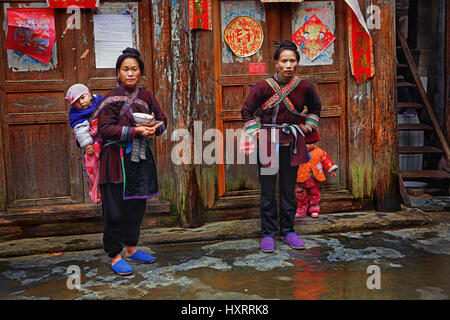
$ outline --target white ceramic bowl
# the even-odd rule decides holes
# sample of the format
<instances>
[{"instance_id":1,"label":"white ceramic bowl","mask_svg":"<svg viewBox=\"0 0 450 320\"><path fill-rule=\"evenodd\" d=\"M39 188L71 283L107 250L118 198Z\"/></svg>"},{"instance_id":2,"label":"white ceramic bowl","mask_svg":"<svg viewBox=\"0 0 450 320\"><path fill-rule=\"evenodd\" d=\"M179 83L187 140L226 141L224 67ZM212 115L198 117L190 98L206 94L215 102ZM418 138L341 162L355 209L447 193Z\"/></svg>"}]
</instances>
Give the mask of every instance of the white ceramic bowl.
<instances>
[{"instance_id":1,"label":"white ceramic bowl","mask_svg":"<svg viewBox=\"0 0 450 320\"><path fill-rule=\"evenodd\" d=\"M146 123L152 120L153 118L150 114L142 113L133 113L134 121L135 119L136 123Z\"/></svg>"}]
</instances>

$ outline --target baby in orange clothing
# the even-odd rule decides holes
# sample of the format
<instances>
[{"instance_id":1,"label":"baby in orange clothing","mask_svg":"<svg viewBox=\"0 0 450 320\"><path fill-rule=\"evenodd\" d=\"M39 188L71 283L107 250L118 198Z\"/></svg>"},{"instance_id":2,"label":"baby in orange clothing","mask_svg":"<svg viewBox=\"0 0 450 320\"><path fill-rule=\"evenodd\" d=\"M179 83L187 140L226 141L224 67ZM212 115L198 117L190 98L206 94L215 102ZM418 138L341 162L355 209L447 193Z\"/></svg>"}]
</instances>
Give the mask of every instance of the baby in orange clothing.
<instances>
[{"instance_id":1,"label":"baby in orange clothing","mask_svg":"<svg viewBox=\"0 0 450 320\"><path fill-rule=\"evenodd\" d=\"M308 212L312 218L319 218L321 196L320 189L320 182L326 181L326 177L323 171L324 169L336 179L336 171L338 168L329 157L326 152L315 145L314 143L320 140L317 130L315 130L305 138L308 151L311 157L308 163L300 164L297 175L297 181L295 191L297 202L297 209L295 217L305 217Z\"/></svg>"}]
</instances>

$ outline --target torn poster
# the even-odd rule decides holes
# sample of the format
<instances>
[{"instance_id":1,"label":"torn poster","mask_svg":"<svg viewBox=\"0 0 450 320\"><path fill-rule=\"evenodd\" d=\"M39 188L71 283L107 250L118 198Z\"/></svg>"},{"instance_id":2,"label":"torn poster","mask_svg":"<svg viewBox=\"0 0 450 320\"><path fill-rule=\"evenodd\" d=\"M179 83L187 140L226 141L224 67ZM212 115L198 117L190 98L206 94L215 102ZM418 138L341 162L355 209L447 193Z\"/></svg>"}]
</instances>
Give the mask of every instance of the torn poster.
<instances>
[{"instance_id":1,"label":"torn poster","mask_svg":"<svg viewBox=\"0 0 450 320\"><path fill-rule=\"evenodd\" d=\"M261 25L254 19L248 16L238 16L228 23L224 31L224 39L234 54L239 57L247 57L253 55L261 48L263 41L263 31Z\"/></svg>"},{"instance_id":2,"label":"torn poster","mask_svg":"<svg viewBox=\"0 0 450 320\"><path fill-rule=\"evenodd\" d=\"M51 57L52 50L55 40L54 10L45 8L7 8L8 31L7 34L6 49L18 51L44 63L48 64Z\"/></svg>"},{"instance_id":3,"label":"torn poster","mask_svg":"<svg viewBox=\"0 0 450 320\"><path fill-rule=\"evenodd\" d=\"M344 0L347 4L347 28L348 36L349 54L351 69L353 75L358 83L361 83L374 76L375 70L373 51L373 42L362 14L357 0Z\"/></svg>"},{"instance_id":4,"label":"torn poster","mask_svg":"<svg viewBox=\"0 0 450 320\"><path fill-rule=\"evenodd\" d=\"M212 30L212 4L211 0L188 0L189 29L199 29Z\"/></svg>"},{"instance_id":5,"label":"torn poster","mask_svg":"<svg viewBox=\"0 0 450 320\"><path fill-rule=\"evenodd\" d=\"M48 8L68 8L71 6L76 6L79 8L98 8L99 6L99 0L46 0Z\"/></svg>"},{"instance_id":6,"label":"torn poster","mask_svg":"<svg viewBox=\"0 0 450 320\"><path fill-rule=\"evenodd\" d=\"M309 59L312 61L320 55L324 51L325 51L336 38L323 22L314 14L291 36L292 40L296 43Z\"/></svg>"}]
</instances>

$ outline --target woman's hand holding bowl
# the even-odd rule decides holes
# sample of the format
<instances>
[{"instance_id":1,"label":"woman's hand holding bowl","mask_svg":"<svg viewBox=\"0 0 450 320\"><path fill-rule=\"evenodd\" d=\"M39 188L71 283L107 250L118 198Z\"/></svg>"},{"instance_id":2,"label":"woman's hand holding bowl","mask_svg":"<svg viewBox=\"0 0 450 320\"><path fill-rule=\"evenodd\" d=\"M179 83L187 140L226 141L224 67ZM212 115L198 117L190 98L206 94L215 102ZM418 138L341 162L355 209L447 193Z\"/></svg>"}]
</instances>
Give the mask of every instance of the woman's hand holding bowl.
<instances>
[{"instance_id":1,"label":"woman's hand holding bowl","mask_svg":"<svg viewBox=\"0 0 450 320\"><path fill-rule=\"evenodd\" d=\"M156 130L155 126L156 122L155 120L154 113L151 114L152 118L149 122L137 124L137 126L135 129L137 134L142 135L140 136L147 137L152 136L154 135Z\"/></svg>"}]
</instances>

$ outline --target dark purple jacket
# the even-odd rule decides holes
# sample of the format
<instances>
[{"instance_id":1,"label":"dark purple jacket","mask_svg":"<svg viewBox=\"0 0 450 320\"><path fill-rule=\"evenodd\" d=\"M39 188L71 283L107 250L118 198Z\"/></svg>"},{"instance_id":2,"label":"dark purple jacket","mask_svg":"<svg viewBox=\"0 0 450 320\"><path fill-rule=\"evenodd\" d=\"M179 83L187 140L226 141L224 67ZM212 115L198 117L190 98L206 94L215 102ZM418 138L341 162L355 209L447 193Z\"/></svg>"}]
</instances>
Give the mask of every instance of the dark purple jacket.
<instances>
[{"instance_id":1,"label":"dark purple jacket","mask_svg":"<svg viewBox=\"0 0 450 320\"><path fill-rule=\"evenodd\" d=\"M255 113L257 113L261 120L261 126L264 127L264 124L300 124L300 116L293 113L282 103L275 107L266 110L262 112L261 106L276 93L265 79L256 83L245 101L240 113L245 124L250 123L255 119ZM321 101L313 85L309 81L301 80L297 87L290 92L288 96L298 114L302 112L305 106L307 106L307 110L306 120L312 128L317 127L317 123L320 116L321 106ZM306 145L303 137L299 133L297 136L297 154L293 154L293 149L294 136L291 134L285 134L280 129L279 133L280 143L290 143L291 147L291 165L295 166L308 161ZM268 151L268 156L270 156L270 135L267 135Z\"/></svg>"},{"instance_id":2,"label":"dark purple jacket","mask_svg":"<svg viewBox=\"0 0 450 320\"><path fill-rule=\"evenodd\" d=\"M120 116L120 112L127 96L130 92L125 92L125 89L119 86L107 93L99 108L98 119L98 129L104 145L111 141L117 141L125 144L134 139L135 133L135 124L131 114L128 112ZM121 165L120 148L114 144L110 144L103 147L100 156L100 171L99 184L112 183L123 183L123 174ZM157 122L162 121L164 124L158 127L155 134L160 135L165 131L167 124L167 119L155 98L150 92L143 88L139 88L139 92L135 103L131 105L132 112L149 113L154 113Z\"/></svg>"}]
</instances>

